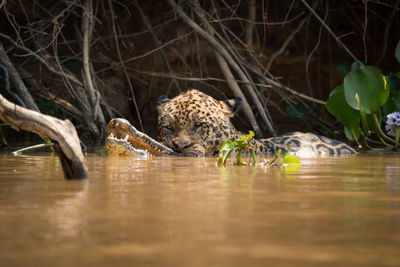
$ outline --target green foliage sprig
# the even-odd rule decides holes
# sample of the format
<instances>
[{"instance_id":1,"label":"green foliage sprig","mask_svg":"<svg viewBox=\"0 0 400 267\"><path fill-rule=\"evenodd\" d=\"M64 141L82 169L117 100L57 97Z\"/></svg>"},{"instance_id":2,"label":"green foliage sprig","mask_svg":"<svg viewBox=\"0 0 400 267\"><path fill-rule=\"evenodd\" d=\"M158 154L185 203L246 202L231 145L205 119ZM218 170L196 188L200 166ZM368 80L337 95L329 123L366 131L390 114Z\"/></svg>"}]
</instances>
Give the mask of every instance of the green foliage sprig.
<instances>
[{"instance_id":1,"label":"green foliage sprig","mask_svg":"<svg viewBox=\"0 0 400 267\"><path fill-rule=\"evenodd\" d=\"M289 155L290 149L290 145L289 143L288 148L285 153L284 152L279 162L279 164L276 164L277 159L279 159L282 153L282 150L280 149L274 154L274 158L269 162L268 161L268 166L280 165L295 164L299 164L301 163L299 159L296 157L292 155Z\"/></svg>"},{"instance_id":2,"label":"green foliage sprig","mask_svg":"<svg viewBox=\"0 0 400 267\"><path fill-rule=\"evenodd\" d=\"M236 150L237 151L236 164L239 165L247 165L247 163L242 160L242 154L243 150L248 149L250 150L252 154L253 162L255 165L257 162L256 157L254 149L250 143L250 141L254 136L254 132L249 130L249 134L246 136L241 136L237 139L233 141L232 140L228 140L224 141L221 145L220 152L218 160L218 164L221 166L226 164L227 159L232 152L232 151Z\"/></svg>"},{"instance_id":3,"label":"green foliage sprig","mask_svg":"<svg viewBox=\"0 0 400 267\"><path fill-rule=\"evenodd\" d=\"M349 140L357 143L359 147L366 149L370 147L367 141L367 137L374 133L384 145L393 145L397 148L399 142L390 137L382 130L381 125L384 117L395 112L400 110L400 72L394 73L390 73L386 76L382 74L380 69L374 66L361 65L355 62L353 63L343 63L337 66L337 71L345 75L343 84L337 87L331 92L326 105L327 110L343 124L346 136ZM400 40L396 48L395 56L400 63Z\"/></svg>"},{"instance_id":4,"label":"green foliage sprig","mask_svg":"<svg viewBox=\"0 0 400 267\"><path fill-rule=\"evenodd\" d=\"M221 143L220 152L218 160L218 166L225 166L227 160L231 153L236 150L237 151L236 160L236 165L247 165L247 163L242 160L242 154L243 150L248 149L250 150L252 154L253 164L256 165L257 163L256 154L253 147L249 141L254 137L254 132L250 130L248 136L241 136L237 139L233 141L231 140L227 140ZM288 154L290 150L290 144L287 150L283 155L280 161L280 165L291 164L300 164L300 160L296 157ZM275 153L274 157L271 161L266 164L269 166L273 166L280 157L283 151L280 148L279 151Z\"/></svg>"}]
</instances>

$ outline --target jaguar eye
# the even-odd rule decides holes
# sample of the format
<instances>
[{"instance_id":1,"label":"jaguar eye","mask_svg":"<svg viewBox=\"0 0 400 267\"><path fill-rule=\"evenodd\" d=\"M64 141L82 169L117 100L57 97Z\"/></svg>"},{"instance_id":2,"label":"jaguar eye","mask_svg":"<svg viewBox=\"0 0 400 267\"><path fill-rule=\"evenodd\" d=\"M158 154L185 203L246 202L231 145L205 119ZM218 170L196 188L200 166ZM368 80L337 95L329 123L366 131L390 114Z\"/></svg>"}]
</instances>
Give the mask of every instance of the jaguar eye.
<instances>
[{"instance_id":1,"label":"jaguar eye","mask_svg":"<svg viewBox=\"0 0 400 267\"><path fill-rule=\"evenodd\" d=\"M195 131L201 127L202 127L204 123L198 122L196 122L193 127L194 132Z\"/></svg>"},{"instance_id":2,"label":"jaguar eye","mask_svg":"<svg viewBox=\"0 0 400 267\"><path fill-rule=\"evenodd\" d=\"M164 131L171 132L174 130L173 127L169 126L164 126L160 127L160 132Z\"/></svg>"}]
</instances>

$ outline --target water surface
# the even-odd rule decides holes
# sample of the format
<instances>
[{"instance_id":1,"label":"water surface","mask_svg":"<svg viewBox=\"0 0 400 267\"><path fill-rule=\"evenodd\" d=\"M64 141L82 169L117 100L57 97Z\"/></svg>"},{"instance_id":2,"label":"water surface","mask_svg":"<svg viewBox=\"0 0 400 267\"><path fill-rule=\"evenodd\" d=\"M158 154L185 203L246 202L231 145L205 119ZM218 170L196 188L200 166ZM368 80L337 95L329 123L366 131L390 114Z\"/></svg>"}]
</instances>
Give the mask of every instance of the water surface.
<instances>
[{"instance_id":1,"label":"water surface","mask_svg":"<svg viewBox=\"0 0 400 267\"><path fill-rule=\"evenodd\" d=\"M217 167L215 158L152 157L148 158L108 158L103 155L90 155L86 158L90 177L87 181L65 181L57 157L47 154L27 154L22 156L0 155L0 266L257 266L400 266L400 157L396 154L376 154L342 158L303 159L299 170L288 170L284 168L248 167L232 166L229 162L226 168Z\"/></svg>"}]
</instances>

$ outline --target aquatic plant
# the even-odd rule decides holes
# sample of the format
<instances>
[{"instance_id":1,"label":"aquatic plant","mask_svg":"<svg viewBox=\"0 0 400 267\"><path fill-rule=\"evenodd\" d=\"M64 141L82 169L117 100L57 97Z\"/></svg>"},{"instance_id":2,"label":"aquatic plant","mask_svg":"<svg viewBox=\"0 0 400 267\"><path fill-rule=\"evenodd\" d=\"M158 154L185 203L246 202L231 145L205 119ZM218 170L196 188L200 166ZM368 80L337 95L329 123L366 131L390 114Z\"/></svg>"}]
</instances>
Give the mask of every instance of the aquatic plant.
<instances>
[{"instance_id":1,"label":"aquatic plant","mask_svg":"<svg viewBox=\"0 0 400 267\"><path fill-rule=\"evenodd\" d=\"M388 115L387 114L387 119L385 128L389 135L393 136L397 135L395 134L400 125L400 112L395 112Z\"/></svg>"},{"instance_id":2,"label":"aquatic plant","mask_svg":"<svg viewBox=\"0 0 400 267\"><path fill-rule=\"evenodd\" d=\"M253 147L250 142L250 141L254 136L254 132L249 130L249 134L246 136L241 136L237 139L233 141L231 140L225 140L221 145L220 152L218 160L218 164L221 165L225 165L228 157L229 157L231 153L235 150L237 151L236 162L237 165L246 165L247 163L242 160L242 154L243 150L247 149L251 151L253 160L253 163L256 164L257 162L255 152Z\"/></svg>"},{"instance_id":3,"label":"aquatic plant","mask_svg":"<svg viewBox=\"0 0 400 267\"><path fill-rule=\"evenodd\" d=\"M241 136L237 139L233 141L231 140L227 140L223 141L221 145L220 150L218 161L218 166L224 166L228 158L232 152L236 150L237 154L236 159L235 165L247 165L247 163L242 160L242 154L245 149L250 150L252 155L253 163L255 166L257 163L256 154L250 140L254 137L254 132L250 130L248 136ZM287 150L283 155L280 161L279 165L294 164L300 164L300 160L296 157L288 154L290 150L290 144ZM266 162L268 166L272 166L276 164L277 159L281 156L283 150L279 150L279 151L275 153L274 158L270 161Z\"/></svg>"},{"instance_id":4,"label":"aquatic plant","mask_svg":"<svg viewBox=\"0 0 400 267\"><path fill-rule=\"evenodd\" d=\"M394 119L397 115L390 114L400 114L396 111L400 111L400 72L383 75L380 69L374 66L369 66L359 62L353 63L342 63L336 68L339 72L345 75L343 84L338 86L331 92L326 104L327 110L343 124L346 136L349 140L357 143L360 148L366 149L370 148L367 137L375 134L380 142L385 146L394 145L397 150L399 140L396 136L394 129ZM381 128L382 120L383 116L388 116L387 124L385 128L389 131L387 135ZM400 63L400 40L396 49L395 56ZM391 138L388 134L394 136L396 139Z\"/></svg>"},{"instance_id":5,"label":"aquatic plant","mask_svg":"<svg viewBox=\"0 0 400 267\"><path fill-rule=\"evenodd\" d=\"M394 137L395 137L395 146L396 150L398 149L398 145L400 137L400 112L393 112L395 113L388 114L385 128L388 134Z\"/></svg>"},{"instance_id":6,"label":"aquatic plant","mask_svg":"<svg viewBox=\"0 0 400 267\"><path fill-rule=\"evenodd\" d=\"M267 161L268 166L279 165L285 166L289 164L293 164L300 165L301 162L300 161L296 156L290 155L289 156L290 148L290 143L285 153L283 154L281 158L280 157L282 153L282 151L280 148L274 155L274 157L271 161ZM279 164L276 164L276 162L279 157L280 159Z\"/></svg>"}]
</instances>

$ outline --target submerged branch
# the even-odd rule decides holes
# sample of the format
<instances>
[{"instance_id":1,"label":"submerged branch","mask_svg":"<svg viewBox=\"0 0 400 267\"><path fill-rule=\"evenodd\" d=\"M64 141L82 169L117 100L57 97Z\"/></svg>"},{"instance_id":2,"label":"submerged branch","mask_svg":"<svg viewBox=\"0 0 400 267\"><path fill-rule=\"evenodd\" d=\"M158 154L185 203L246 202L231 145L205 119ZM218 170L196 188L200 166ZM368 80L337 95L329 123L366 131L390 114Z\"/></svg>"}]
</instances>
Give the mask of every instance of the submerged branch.
<instances>
[{"instance_id":1,"label":"submerged branch","mask_svg":"<svg viewBox=\"0 0 400 267\"><path fill-rule=\"evenodd\" d=\"M60 160L62 165L65 176L68 179L84 179L88 177L88 172L85 163L78 136L72 123L68 120L61 120L51 116L45 115L35 111L24 108L10 102L0 95L0 119L5 122L9 123L18 129L20 129L36 133L43 138L44 137L48 137L56 142L56 147L58 147Z\"/></svg>"}]
</instances>

